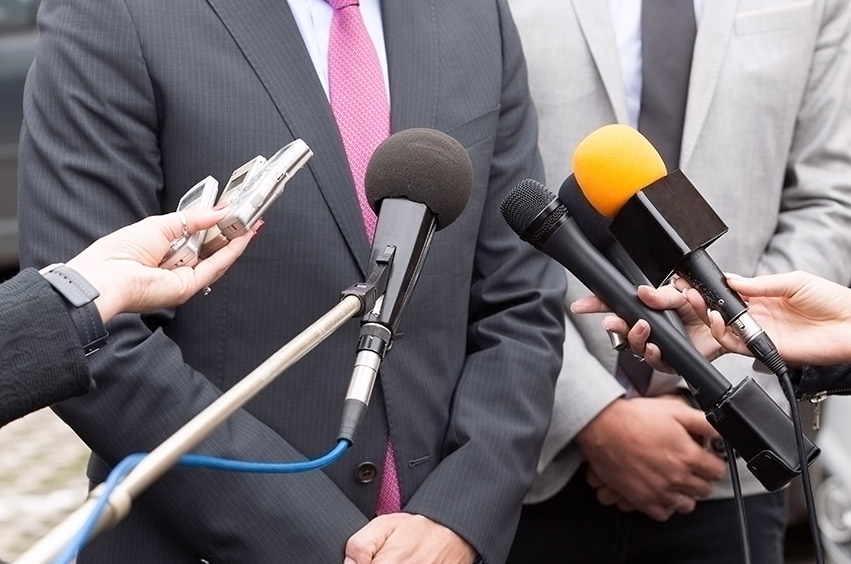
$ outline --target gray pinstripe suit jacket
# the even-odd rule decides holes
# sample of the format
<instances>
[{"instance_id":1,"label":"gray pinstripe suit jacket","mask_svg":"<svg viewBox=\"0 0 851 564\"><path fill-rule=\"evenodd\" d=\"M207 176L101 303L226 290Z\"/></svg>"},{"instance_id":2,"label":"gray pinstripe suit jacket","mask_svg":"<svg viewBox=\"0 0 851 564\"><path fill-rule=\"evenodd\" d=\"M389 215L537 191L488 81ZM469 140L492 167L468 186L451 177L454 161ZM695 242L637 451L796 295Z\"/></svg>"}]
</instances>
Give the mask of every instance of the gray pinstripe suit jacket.
<instances>
[{"instance_id":1,"label":"gray pinstripe suit jacket","mask_svg":"<svg viewBox=\"0 0 851 564\"><path fill-rule=\"evenodd\" d=\"M302 137L316 154L268 214L264 231L209 296L196 298L177 311L147 317L123 316L112 322L110 346L91 359L98 390L56 409L101 458L112 464L130 452L150 449L338 301L340 291L363 279L369 251L341 144L328 104L285 1L44 0L40 13L41 39L26 91L20 187L23 264L44 264L73 253L98 236L146 215L174 209L181 194L208 173L225 180L233 169L257 154L267 155L294 138ZM225 562L340 563L345 540L371 518L379 480L364 485L355 478L359 463L381 463L388 427L394 438L405 509L440 521L468 540L489 564L503 561L546 428L561 355L563 272L512 234L497 210L502 197L519 179L542 174L536 146L536 118L529 99L519 41L503 0L384 0L383 13L389 64L393 130L422 126L443 130L461 141L474 161L474 191L462 217L437 234L356 442L341 462L324 471L292 476L241 475L177 469L149 490L126 523L95 542L86 561L180 562L200 558ZM318 456L331 448L351 368L359 323L354 320L289 371L200 447L201 451L246 459L287 460ZM92 464L92 478L103 478Z\"/></svg>"}]
</instances>

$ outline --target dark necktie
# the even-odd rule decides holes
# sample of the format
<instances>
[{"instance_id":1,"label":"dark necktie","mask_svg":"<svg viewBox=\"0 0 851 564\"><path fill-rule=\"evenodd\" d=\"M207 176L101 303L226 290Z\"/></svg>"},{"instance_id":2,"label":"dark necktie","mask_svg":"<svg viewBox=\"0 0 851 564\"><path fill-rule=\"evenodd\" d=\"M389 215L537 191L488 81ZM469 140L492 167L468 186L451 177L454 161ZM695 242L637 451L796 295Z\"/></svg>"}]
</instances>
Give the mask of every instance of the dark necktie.
<instances>
[{"instance_id":1,"label":"dark necktie","mask_svg":"<svg viewBox=\"0 0 851 564\"><path fill-rule=\"evenodd\" d=\"M696 23L693 0L643 0L641 23L642 45L642 90L638 129L660 153L669 171L679 168L680 148L688 94L689 80L696 30ZM627 389L629 394L644 395L650 383L652 369L634 357L630 350L620 351L615 376Z\"/></svg>"},{"instance_id":2,"label":"dark necktie","mask_svg":"<svg viewBox=\"0 0 851 564\"><path fill-rule=\"evenodd\" d=\"M660 153L669 171L679 168L680 148L688 94L689 79L696 31L696 24L693 0L643 0L641 24L642 42L642 90L638 129Z\"/></svg>"}]
</instances>

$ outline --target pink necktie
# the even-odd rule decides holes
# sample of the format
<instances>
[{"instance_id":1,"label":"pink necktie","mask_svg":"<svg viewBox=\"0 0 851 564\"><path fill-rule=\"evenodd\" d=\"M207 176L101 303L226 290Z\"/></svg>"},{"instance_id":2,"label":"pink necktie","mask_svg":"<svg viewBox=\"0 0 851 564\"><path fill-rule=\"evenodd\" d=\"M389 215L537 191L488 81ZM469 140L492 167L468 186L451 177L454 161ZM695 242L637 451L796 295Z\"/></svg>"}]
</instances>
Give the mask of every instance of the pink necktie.
<instances>
[{"instance_id":1,"label":"pink necktie","mask_svg":"<svg viewBox=\"0 0 851 564\"><path fill-rule=\"evenodd\" d=\"M401 495L395 463L395 453L392 440L388 435L386 443L384 467L381 484L375 509L375 515L381 515L400 512L401 508Z\"/></svg>"},{"instance_id":2,"label":"pink necktie","mask_svg":"<svg viewBox=\"0 0 851 564\"><path fill-rule=\"evenodd\" d=\"M353 177L368 239L372 242L377 221L377 217L370 207L365 195L364 180L367 165L376 147L390 135L390 112L382 72L376 50L362 20L358 0L327 0L334 10L329 41L329 90L331 105L342 139ZM376 515L399 512L401 508L401 496L395 462L395 454L392 440L388 435L385 450L384 469L375 511Z\"/></svg>"},{"instance_id":3,"label":"pink necktie","mask_svg":"<svg viewBox=\"0 0 851 564\"><path fill-rule=\"evenodd\" d=\"M331 26L329 44L329 92L331 105L342 139L354 181L367 235L371 243L377 220L365 197L364 178L368 163L376 147L389 136L390 128L389 106L381 66L374 46L361 17L358 0L327 0L334 10Z\"/></svg>"}]
</instances>

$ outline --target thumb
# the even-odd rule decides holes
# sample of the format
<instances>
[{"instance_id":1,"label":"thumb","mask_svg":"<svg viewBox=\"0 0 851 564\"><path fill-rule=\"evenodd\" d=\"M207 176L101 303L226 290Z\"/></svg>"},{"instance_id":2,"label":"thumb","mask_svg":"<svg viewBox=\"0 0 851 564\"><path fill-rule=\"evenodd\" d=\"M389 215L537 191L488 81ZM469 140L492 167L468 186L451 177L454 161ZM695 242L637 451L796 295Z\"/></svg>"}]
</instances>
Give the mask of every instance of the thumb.
<instances>
[{"instance_id":1,"label":"thumb","mask_svg":"<svg viewBox=\"0 0 851 564\"><path fill-rule=\"evenodd\" d=\"M348 539L345 549L346 560L343 564L369 564L395 529L395 522L390 515L375 518Z\"/></svg>"},{"instance_id":2,"label":"thumb","mask_svg":"<svg viewBox=\"0 0 851 564\"><path fill-rule=\"evenodd\" d=\"M715 429L708 421L702 411L688 406L683 406L675 415L676 420L691 434L697 437L710 438L721 438Z\"/></svg>"}]
</instances>

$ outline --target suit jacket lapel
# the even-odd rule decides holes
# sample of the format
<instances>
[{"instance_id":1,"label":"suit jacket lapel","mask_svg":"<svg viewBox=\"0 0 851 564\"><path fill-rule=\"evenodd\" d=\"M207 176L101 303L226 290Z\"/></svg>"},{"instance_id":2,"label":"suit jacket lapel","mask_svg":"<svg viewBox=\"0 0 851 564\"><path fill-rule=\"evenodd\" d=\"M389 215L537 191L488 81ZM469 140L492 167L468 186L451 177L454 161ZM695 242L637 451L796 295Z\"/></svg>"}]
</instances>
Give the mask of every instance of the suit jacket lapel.
<instances>
[{"instance_id":1,"label":"suit jacket lapel","mask_svg":"<svg viewBox=\"0 0 851 564\"><path fill-rule=\"evenodd\" d=\"M435 0L419 0L411 3L400 0L382 0L382 14L388 62L389 86L391 94L391 127L394 132L414 127L434 127L437 122L438 100L435 87L438 83L438 21Z\"/></svg>"},{"instance_id":2,"label":"suit jacket lapel","mask_svg":"<svg viewBox=\"0 0 851 564\"><path fill-rule=\"evenodd\" d=\"M732 34L738 0L709 0L703 2L695 44L689 90L689 95L684 126L680 166L685 167L693 153L701 130L705 122L716 88L725 56Z\"/></svg>"},{"instance_id":3,"label":"suit jacket lapel","mask_svg":"<svg viewBox=\"0 0 851 564\"><path fill-rule=\"evenodd\" d=\"M581 29L591 53L605 89L613 108L617 121L621 123L628 123L626 104L625 88L623 82L617 43L607 3L600 0L573 0L573 4Z\"/></svg>"},{"instance_id":4,"label":"suit jacket lapel","mask_svg":"<svg viewBox=\"0 0 851 564\"><path fill-rule=\"evenodd\" d=\"M315 153L308 166L350 249L363 269L368 264L369 246L364 230L358 201L339 133L327 98L302 40L300 32L285 0L260 0L253 2L251 9L246 9L243 3L224 0L207 0L231 34L277 107L280 115L293 136L303 138Z\"/></svg>"}]
</instances>

